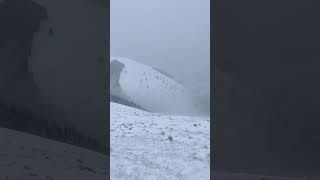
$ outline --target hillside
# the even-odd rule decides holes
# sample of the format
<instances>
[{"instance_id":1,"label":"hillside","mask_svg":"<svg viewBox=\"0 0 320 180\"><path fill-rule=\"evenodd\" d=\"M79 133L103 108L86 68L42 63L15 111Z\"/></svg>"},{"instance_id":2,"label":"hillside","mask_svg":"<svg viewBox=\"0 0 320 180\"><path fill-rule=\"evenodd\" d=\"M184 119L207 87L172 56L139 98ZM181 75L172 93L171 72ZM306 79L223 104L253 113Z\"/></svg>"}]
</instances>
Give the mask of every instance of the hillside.
<instances>
[{"instance_id":1,"label":"hillside","mask_svg":"<svg viewBox=\"0 0 320 180\"><path fill-rule=\"evenodd\" d=\"M158 112L176 114L196 114L196 108L193 103L192 94L182 85L163 73L151 67L127 58L115 57L111 57L110 62L110 91L111 95L120 97L129 101L147 110L154 112Z\"/></svg>"},{"instance_id":2,"label":"hillside","mask_svg":"<svg viewBox=\"0 0 320 180\"><path fill-rule=\"evenodd\" d=\"M210 123L209 117L199 117L167 115L156 113L151 113L122 105L114 103L110 103L111 123L110 131L111 155L110 159L111 171L111 180L118 180L144 179L163 180L196 180L194 179L208 180L210 173Z\"/></svg>"},{"instance_id":3,"label":"hillside","mask_svg":"<svg viewBox=\"0 0 320 180\"><path fill-rule=\"evenodd\" d=\"M58 142L16 131L3 128L0 128L0 167L1 171L0 175L0 179L6 179L17 180L21 179L28 180L68 180L73 179L82 180L86 180L90 179L95 180L104 179L108 172L107 157L99 153L63 143Z\"/></svg>"}]
</instances>

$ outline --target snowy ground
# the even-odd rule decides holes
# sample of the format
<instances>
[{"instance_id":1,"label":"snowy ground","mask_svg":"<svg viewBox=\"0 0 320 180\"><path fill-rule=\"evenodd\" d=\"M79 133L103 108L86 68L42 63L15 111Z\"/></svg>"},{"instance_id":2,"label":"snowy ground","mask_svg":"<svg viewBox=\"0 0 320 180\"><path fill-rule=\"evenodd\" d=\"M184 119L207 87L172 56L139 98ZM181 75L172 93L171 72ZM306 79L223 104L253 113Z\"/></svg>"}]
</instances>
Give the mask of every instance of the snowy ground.
<instances>
[{"instance_id":1,"label":"snowy ground","mask_svg":"<svg viewBox=\"0 0 320 180\"><path fill-rule=\"evenodd\" d=\"M210 180L210 117L171 116L150 113L118 104L114 103L110 103L111 117L111 128L110 133L111 139L111 155L110 159L111 171L111 179L114 180L205 180Z\"/></svg>"},{"instance_id":2,"label":"snowy ground","mask_svg":"<svg viewBox=\"0 0 320 180\"><path fill-rule=\"evenodd\" d=\"M150 113L121 105L113 103L111 103L111 173L111 180L204 180L208 180L210 176L209 154L210 150L209 137L209 118L203 117L172 116ZM73 179L82 180L96 180L105 179L107 175L108 169L107 157L98 153L78 147L50 140L36 136L4 128L0 128L0 180L69 180ZM240 173L218 172L213 172L213 178L219 180L317 180L320 178L292 178L264 176Z\"/></svg>"},{"instance_id":3,"label":"snowy ground","mask_svg":"<svg viewBox=\"0 0 320 180\"><path fill-rule=\"evenodd\" d=\"M0 128L0 171L1 169L0 178L2 180L69 180L73 179L82 180L100 180L105 179L107 172L107 159L104 155L78 147L58 142L16 131L3 128Z\"/></svg>"}]
</instances>

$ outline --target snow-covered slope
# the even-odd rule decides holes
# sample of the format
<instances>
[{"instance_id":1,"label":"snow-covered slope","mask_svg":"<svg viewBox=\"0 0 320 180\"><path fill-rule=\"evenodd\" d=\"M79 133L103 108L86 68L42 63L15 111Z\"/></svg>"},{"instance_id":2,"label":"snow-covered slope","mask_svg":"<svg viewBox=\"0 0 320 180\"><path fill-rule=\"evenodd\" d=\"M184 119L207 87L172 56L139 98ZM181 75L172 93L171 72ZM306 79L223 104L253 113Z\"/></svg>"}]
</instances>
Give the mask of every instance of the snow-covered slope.
<instances>
[{"instance_id":1,"label":"snow-covered slope","mask_svg":"<svg viewBox=\"0 0 320 180\"><path fill-rule=\"evenodd\" d=\"M110 103L111 121L110 133L111 151L110 163L111 167L111 180L133 180L137 179L146 180L210 180L210 121L209 117L172 116L156 113L152 113L114 103ZM306 178L292 178L277 176L270 176L255 174L244 173L224 172L211 172L214 179L221 180L303 180L307 179L314 180L318 180L319 178L310 177Z\"/></svg>"},{"instance_id":2,"label":"snow-covered slope","mask_svg":"<svg viewBox=\"0 0 320 180\"><path fill-rule=\"evenodd\" d=\"M127 58L115 57L111 57L110 60L111 77L110 94L120 96L144 108L153 112L160 112L176 114L192 114L196 112L196 108L193 104L192 100L192 96L185 87L171 78L151 67Z\"/></svg>"},{"instance_id":3,"label":"snow-covered slope","mask_svg":"<svg viewBox=\"0 0 320 180\"><path fill-rule=\"evenodd\" d=\"M69 180L73 179L82 180L101 180L106 178L108 172L107 161L107 157L101 154L71 145L54 141L28 134L3 128L0 128L0 170L1 168L0 179L3 180L7 179L14 180Z\"/></svg>"},{"instance_id":4,"label":"snow-covered slope","mask_svg":"<svg viewBox=\"0 0 320 180\"><path fill-rule=\"evenodd\" d=\"M114 103L110 103L111 121L110 135L111 147L111 155L110 159L111 169L111 180L129 180L133 179L162 180L208 180L210 175L210 121L208 117L172 116L155 113L151 113Z\"/></svg>"}]
</instances>

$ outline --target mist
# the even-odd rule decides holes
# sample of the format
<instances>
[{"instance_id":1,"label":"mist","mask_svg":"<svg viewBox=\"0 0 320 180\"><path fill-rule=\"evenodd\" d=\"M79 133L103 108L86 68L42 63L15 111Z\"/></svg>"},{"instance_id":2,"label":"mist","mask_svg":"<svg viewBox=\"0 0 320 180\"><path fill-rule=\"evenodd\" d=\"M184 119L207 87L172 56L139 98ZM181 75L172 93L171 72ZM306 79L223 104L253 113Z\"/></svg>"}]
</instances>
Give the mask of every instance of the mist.
<instances>
[{"instance_id":1,"label":"mist","mask_svg":"<svg viewBox=\"0 0 320 180\"><path fill-rule=\"evenodd\" d=\"M182 1L174 0L152 1L144 0L133 1L125 0L111 0L110 15L110 50L111 56L118 56L127 57L151 66L159 68L173 75L175 79L181 82L187 87L192 87L192 91L198 92L202 99L207 100L206 104L209 105L210 71L210 0L186 0Z\"/></svg>"}]
</instances>

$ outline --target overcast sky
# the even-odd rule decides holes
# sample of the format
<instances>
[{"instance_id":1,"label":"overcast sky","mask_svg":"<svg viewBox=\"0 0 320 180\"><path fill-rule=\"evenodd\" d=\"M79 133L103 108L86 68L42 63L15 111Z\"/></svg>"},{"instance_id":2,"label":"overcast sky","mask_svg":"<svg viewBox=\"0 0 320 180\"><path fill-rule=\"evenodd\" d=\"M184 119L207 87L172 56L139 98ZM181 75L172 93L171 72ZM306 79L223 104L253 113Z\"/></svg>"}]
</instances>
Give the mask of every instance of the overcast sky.
<instances>
[{"instance_id":1,"label":"overcast sky","mask_svg":"<svg viewBox=\"0 0 320 180\"><path fill-rule=\"evenodd\" d=\"M116 0L111 0L111 6L110 10L111 18L111 32L110 36L111 40L111 56L120 56L130 58L152 66L160 68L172 74L178 79L190 84L195 81L209 85L210 63L210 0Z\"/></svg>"}]
</instances>

